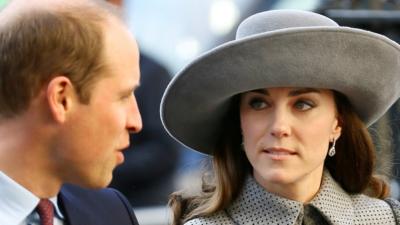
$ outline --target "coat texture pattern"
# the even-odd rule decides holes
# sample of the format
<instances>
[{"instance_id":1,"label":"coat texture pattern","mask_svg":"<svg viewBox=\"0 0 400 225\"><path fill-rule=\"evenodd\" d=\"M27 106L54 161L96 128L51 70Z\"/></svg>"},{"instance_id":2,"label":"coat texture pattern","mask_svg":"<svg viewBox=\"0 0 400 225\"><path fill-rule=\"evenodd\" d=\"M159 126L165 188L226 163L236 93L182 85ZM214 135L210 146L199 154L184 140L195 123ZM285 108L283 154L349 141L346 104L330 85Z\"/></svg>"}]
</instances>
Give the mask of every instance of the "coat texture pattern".
<instances>
[{"instance_id":1,"label":"coat texture pattern","mask_svg":"<svg viewBox=\"0 0 400 225\"><path fill-rule=\"evenodd\" d=\"M306 204L281 197L268 192L255 181L253 177L249 176L246 180L242 191L229 207L210 216L195 218L185 223L185 225L209 225L213 224L232 225L269 224L291 225L318 224L341 225L355 225L400 224L400 203L393 199L380 200L361 194L352 195L345 192L335 180L331 176L329 172L325 171L319 192L312 201Z\"/></svg>"}]
</instances>

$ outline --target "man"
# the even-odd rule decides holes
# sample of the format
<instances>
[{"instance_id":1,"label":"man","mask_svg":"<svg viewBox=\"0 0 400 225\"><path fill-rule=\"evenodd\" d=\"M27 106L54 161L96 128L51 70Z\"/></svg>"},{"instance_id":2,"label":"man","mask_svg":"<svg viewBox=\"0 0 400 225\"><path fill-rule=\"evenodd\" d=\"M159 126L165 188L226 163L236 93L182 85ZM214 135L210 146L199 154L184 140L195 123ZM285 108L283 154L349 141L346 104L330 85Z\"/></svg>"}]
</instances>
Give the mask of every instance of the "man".
<instances>
[{"instance_id":1,"label":"man","mask_svg":"<svg viewBox=\"0 0 400 225\"><path fill-rule=\"evenodd\" d=\"M113 189L91 190L105 187L111 182L113 169L124 161L122 152L129 144L129 132L140 132L142 125L141 118L133 92L139 84L139 54L135 40L108 6L103 3L86 0L14 0L0 12L0 42L0 225L31 224L38 224L38 216L41 224L83 224L87 225L118 224L138 224L127 200L119 193Z\"/></svg>"},{"instance_id":2,"label":"man","mask_svg":"<svg viewBox=\"0 0 400 225\"><path fill-rule=\"evenodd\" d=\"M125 160L123 165L116 168L113 173L113 179L110 186L122 192L127 198L133 207L142 207L166 205L168 201L168 197L174 190L174 181L175 173L179 160L179 150L178 145L166 132L162 125L159 113L162 95L170 80L170 75L165 67L141 51L140 54L140 86L135 93L137 97L137 102L141 112L144 126L142 131L138 134L131 135L130 141L136 144L123 152ZM129 2L121 0L106 0L120 7ZM153 166L155 162L158 166Z\"/></svg>"}]
</instances>

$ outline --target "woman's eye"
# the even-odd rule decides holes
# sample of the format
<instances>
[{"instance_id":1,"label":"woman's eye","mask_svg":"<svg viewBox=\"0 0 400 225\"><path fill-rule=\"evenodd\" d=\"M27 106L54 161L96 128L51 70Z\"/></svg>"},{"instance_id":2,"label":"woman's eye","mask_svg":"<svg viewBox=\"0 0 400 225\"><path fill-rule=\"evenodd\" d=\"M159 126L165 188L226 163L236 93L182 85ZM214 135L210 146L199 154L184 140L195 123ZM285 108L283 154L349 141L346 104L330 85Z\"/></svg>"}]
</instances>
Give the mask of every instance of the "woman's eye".
<instances>
[{"instance_id":1,"label":"woman's eye","mask_svg":"<svg viewBox=\"0 0 400 225\"><path fill-rule=\"evenodd\" d=\"M299 110L304 111L308 110L314 107L314 104L310 102L301 100L299 102L298 100L295 104L295 108Z\"/></svg>"},{"instance_id":2,"label":"woman's eye","mask_svg":"<svg viewBox=\"0 0 400 225\"><path fill-rule=\"evenodd\" d=\"M266 108L268 105L268 104L265 100L257 98L255 98L250 100L249 104L252 109L258 110Z\"/></svg>"}]
</instances>

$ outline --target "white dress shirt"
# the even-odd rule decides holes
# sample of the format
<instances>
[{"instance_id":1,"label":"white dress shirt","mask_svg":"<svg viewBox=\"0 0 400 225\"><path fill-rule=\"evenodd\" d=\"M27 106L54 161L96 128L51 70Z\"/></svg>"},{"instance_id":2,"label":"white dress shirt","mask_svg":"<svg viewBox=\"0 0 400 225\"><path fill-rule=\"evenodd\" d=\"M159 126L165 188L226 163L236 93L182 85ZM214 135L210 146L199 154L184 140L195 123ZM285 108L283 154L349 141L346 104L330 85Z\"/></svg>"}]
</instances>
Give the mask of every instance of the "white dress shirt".
<instances>
[{"instance_id":1,"label":"white dress shirt","mask_svg":"<svg viewBox=\"0 0 400 225\"><path fill-rule=\"evenodd\" d=\"M33 225L40 224L39 216L34 210L39 202L39 198L19 184L13 180L0 170L0 225ZM57 196L50 199L54 206L55 210L54 225L63 225L63 216L57 204Z\"/></svg>"}]
</instances>

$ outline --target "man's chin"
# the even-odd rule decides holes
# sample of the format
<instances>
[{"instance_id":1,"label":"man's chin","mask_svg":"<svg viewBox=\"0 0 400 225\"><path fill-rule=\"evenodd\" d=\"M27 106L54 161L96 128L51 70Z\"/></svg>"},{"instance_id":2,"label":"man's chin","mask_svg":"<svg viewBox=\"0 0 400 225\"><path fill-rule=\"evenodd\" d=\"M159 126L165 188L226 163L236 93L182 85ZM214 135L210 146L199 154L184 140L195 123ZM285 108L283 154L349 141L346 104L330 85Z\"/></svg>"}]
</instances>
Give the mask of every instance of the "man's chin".
<instances>
[{"instance_id":1,"label":"man's chin","mask_svg":"<svg viewBox=\"0 0 400 225\"><path fill-rule=\"evenodd\" d=\"M99 179L82 179L81 181L77 181L69 182L72 184L83 188L90 189L100 189L105 188L110 184L112 179L112 175L109 176L109 178L102 177Z\"/></svg>"}]
</instances>

